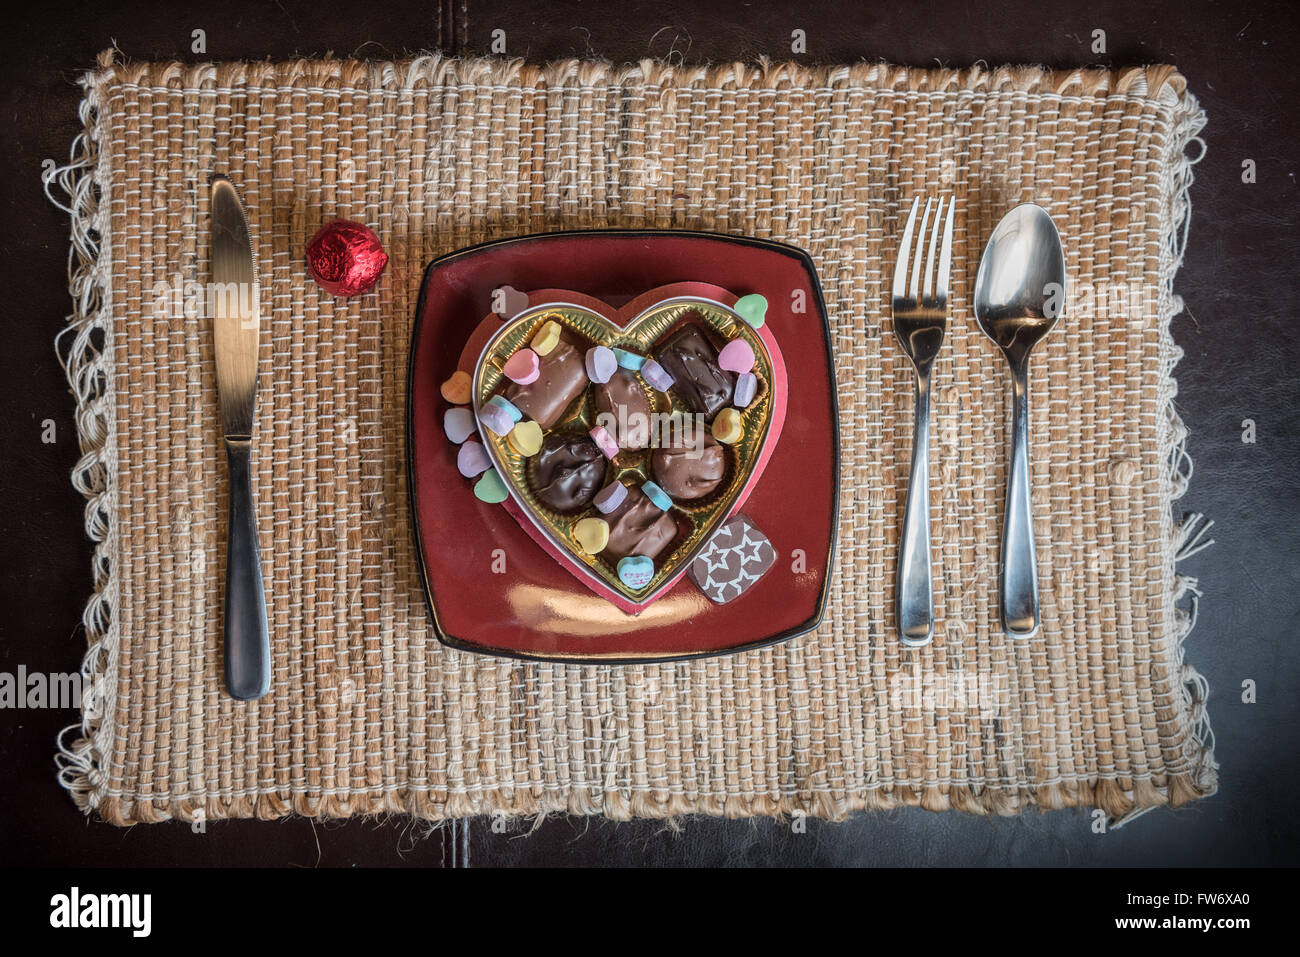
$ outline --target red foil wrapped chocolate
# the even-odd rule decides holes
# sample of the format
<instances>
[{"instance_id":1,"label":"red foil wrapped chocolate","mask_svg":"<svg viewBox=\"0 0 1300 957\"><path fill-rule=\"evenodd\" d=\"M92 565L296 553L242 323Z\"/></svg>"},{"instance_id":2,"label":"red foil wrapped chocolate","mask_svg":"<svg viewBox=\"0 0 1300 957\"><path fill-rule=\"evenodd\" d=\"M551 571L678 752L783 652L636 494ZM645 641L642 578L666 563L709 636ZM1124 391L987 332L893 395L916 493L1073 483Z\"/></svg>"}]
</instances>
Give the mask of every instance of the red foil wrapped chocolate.
<instances>
[{"instance_id":1,"label":"red foil wrapped chocolate","mask_svg":"<svg viewBox=\"0 0 1300 957\"><path fill-rule=\"evenodd\" d=\"M363 294L372 287L385 269L388 259L376 234L367 225L349 220L338 219L322 225L307 245L306 256L309 271L313 279L326 291L336 296L349 297Z\"/></svg>"}]
</instances>

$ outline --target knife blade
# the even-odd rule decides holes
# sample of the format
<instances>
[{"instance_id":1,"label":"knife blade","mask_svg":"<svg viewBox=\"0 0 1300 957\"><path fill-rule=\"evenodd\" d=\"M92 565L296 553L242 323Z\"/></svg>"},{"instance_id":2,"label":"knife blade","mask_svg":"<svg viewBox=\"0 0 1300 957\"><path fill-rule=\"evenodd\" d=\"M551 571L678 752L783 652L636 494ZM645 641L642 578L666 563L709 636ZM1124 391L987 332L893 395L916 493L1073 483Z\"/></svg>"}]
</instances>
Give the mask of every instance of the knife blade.
<instances>
[{"instance_id":1,"label":"knife blade","mask_svg":"<svg viewBox=\"0 0 1300 957\"><path fill-rule=\"evenodd\" d=\"M251 461L254 429L260 334L260 308L256 266L243 205L235 186L225 175L213 175L210 185L211 241L211 286L208 297L212 315L218 398L228 468L229 502L224 629L225 676L228 692L241 701L259 698L268 692L270 681L269 639L253 495Z\"/></svg>"}]
</instances>

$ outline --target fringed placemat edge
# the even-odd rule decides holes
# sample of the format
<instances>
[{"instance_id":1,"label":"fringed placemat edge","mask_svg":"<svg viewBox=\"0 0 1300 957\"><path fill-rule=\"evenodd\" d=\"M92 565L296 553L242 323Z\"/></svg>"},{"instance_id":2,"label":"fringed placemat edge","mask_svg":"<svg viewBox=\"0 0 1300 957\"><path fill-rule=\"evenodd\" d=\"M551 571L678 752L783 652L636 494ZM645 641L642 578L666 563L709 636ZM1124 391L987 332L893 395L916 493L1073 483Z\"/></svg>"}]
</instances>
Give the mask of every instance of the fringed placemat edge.
<instances>
[{"instance_id":1,"label":"fringed placemat edge","mask_svg":"<svg viewBox=\"0 0 1300 957\"><path fill-rule=\"evenodd\" d=\"M54 341L75 399L81 458L72 471L71 483L86 499L85 528L93 544L93 589L82 616L88 645L81 667L84 689L80 720L58 735L58 779L80 809L115 824L230 817L280 818L290 813L322 818L403 814L432 820L494 813L539 818L551 813L600 814L615 820L672 818L695 814L730 817L810 815L840 821L855 812L911 806L1010 816L1034 805L1044 810L1083 806L1101 807L1117 827L1158 806L1180 806L1218 791L1213 732L1206 711L1208 682L1185 658L1185 642L1195 625L1201 592L1195 579L1176 573L1176 563L1213 543L1203 537L1212 523L1195 513L1176 520L1173 503L1185 493L1192 471L1185 426L1176 411L1174 367L1182 356L1169 327L1184 305L1172 291L1190 227L1192 168L1204 153L1205 114L1175 67L1163 65L1122 69L1049 70L1038 66L925 70L874 63L819 68L767 61L689 67L647 60L617 68L596 61L564 61L538 66L519 60L461 60L435 55L402 62L301 60L288 63L126 63L111 49L81 79L84 94L79 113L83 128L72 144L69 161L46 177L46 195L72 218L69 286L74 308ZM117 530L113 382L104 370L111 364L113 315L105 293L111 270L107 207L99 201L108 181L110 159L102 149L99 115L105 89L114 84L155 84L178 87L257 83L269 77L411 88L444 82L537 85L643 82L754 87L860 86L892 89L907 76L928 78L927 92L1015 90L1056 96L1127 95L1157 99L1172 109L1161 201L1164 217L1159 327L1165 360L1161 377L1161 440L1171 507L1166 518L1166 620L1174 623L1170 632L1155 639L1181 685L1182 766L1165 775L1165 784L1135 779L1129 789L1113 777L981 790L953 786L936 806L931 788L879 788L844 796L821 792L784 796L694 797L584 788L538 794L509 786L448 794L412 787L344 794L264 793L256 796L142 800L110 795L102 764L112 752L119 643L116 567ZM64 203L49 190L53 183L67 196ZM1201 155L1187 157L1190 144L1199 143Z\"/></svg>"}]
</instances>

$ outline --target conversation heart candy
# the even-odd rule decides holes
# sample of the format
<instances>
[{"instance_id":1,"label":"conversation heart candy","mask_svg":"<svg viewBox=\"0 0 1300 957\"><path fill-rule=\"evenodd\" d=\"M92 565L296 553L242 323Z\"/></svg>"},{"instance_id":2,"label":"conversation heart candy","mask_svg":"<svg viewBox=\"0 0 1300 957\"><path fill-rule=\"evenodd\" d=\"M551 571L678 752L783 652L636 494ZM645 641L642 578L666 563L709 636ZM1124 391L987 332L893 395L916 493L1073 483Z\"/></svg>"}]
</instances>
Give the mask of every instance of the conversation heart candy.
<instances>
[{"instance_id":1,"label":"conversation heart candy","mask_svg":"<svg viewBox=\"0 0 1300 957\"><path fill-rule=\"evenodd\" d=\"M487 400L487 405L495 406L501 408L510 418L512 422L516 423L522 420L523 415L520 409L502 395L493 395Z\"/></svg>"},{"instance_id":2,"label":"conversation heart candy","mask_svg":"<svg viewBox=\"0 0 1300 957\"><path fill-rule=\"evenodd\" d=\"M480 409L479 416L479 421L496 435L506 437L514 427L515 421L503 407L489 402Z\"/></svg>"},{"instance_id":3,"label":"conversation heart candy","mask_svg":"<svg viewBox=\"0 0 1300 957\"><path fill-rule=\"evenodd\" d=\"M514 425L508 436L508 442L517 452L526 457L534 456L540 450L543 440L543 433L539 424L531 420L525 420Z\"/></svg>"},{"instance_id":4,"label":"conversation heart candy","mask_svg":"<svg viewBox=\"0 0 1300 957\"><path fill-rule=\"evenodd\" d=\"M666 392L674 383L674 379L655 359L646 359L640 371L641 375L645 382L657 391Z\"/></svg>"},{"instance_id":5,"label":"conversation heart candy","mask_svg":"<svg viewBox=\"0 0 1300 957\"><path fill-rule=\"evenodd\" d=\"M767 306L766 298L759 294L750 294L739 298L732 309L747 323L756 330L764 325Z\"/></svg>"},{"instance_id":6,"label":"conversation heart candy","mask_svg":"<svg viewBox=\"0 0 1300 957\"><path fill-rule=\"evenodd\" d=\"M672 500L655 482L647 481L641 485L642 491L653 504L662 511L667 511L672 505Z\"/></svg>"},{"instance_id":7,"label":"conversation heart candy","mask_svg":"<svg viewBox=\"0 0 1300 957\"><path fill-rule=\"evenodd\" d=\"M471 379L467 372L458 370L440 386L440 391L444 399L452 404L461 405L467 404L470 400L471 394Z\"/></svg>"},{"instance_id":8,"label":"conversation heart candy","mask_svg":"<svg viewBox=\"0 0 1300 957\"><path fill-rule=\"evenodd\" d=\"M606 383L612 378L618 367L618 362L613 350L604 346L595 346L587 351L584 362L587 374L591 381L597 383Z\"/></svg>"},{"instance_id":9,"label":"conversation heart candy","mask_svg":"<svg viewBox=\"0 0 1300 957\"><path fill-rule=\"evenodd\" d=\"M492 504L503 502L509 495L505 484L494 468L486 471L476 483L473 490L476 497L487 503Z\"/></svg>"},{"instance_id":10,"label":"conversation heart candy","mask_svg":"<svg viewBox=\"0 0 1300 957\"><path fill-rule=\"evenodd\" d=\"M530 345L533 351L540 356L546 356L559 344L562 330L558 322L548 319L539 329L532 339Z\"/></svg>"},{"instance_id":11,"label":"conversation heart candy","mask_svg":"<svg viewBox=\"0 0 1300 957\"><path fill-rule=\"evenodd\" d=\"M588 517L577 522L573 531L574 538L583 549L590 554L597 554L603 550L608 543L610 530L608 523L603 519Z\"/></svg>"},{"instance_id":12,"label":"conversation heart candy","mask_svg":"<svg viewBox=\"0 0 1300 957\"><path fill-rule=\"evenodd\" d=\"M643 589L650 582L654 575L654 567L653 562L648 556L628 556L621 559L618 564L617 569L620 580L629 588L635 590Z\"/></svg>"},{"instance_id":13,"label":"conversation heart candy","mask_svg":"<svg viewBox=\"0 0 1300 957\"><path fill-rule=\"evenodd\" d=\"M443 419L444 430L449 440L454 444L459 445L475 432L475 423L472 411L466 407L459 406L446 409Z\"/></svg>"},{"instance_id":14,"label":"conversation heart candy","mask_svg":"<svg viewBox=\"0 0 1300 957\"><path fill-rule=\"evenodd\" d=\"M606 514L612 513L620 507L626 499L628 494L627 487L618 481L616 481L599 491L592 502L601 513Z\"/></svg>"},{"instance_id":15,"label":"conversation heart candy","mask_svg":"<svg viewBox=\"0 0 1300 957\"><path fill-rule=\"evenodd\" d=\"M733 444L739 440L744 432L740 414L736 409L728 407L719 412L712 423L712 434L717 441L726 444Z\"/></svg>"},{"instance_id":16,"label":"conversation heart candy","mask_svg":"<svg viewBox=\"0 0 1300 957\"><path fill-rule=\"evenodd\" d=\"M604 426L596 426L590 430L589 434L604 455L611 460L615 459L619 451L618 443Z\"/></svg>"},{"instance_id":17,"label":"conversation heart candy","mask_svg":"<svg viewBox=\"0 0 1300 957\"><path fill-rule=\"evenodd\" d=\"M613 351L617 359L617 362L620 367L633 371L638 371L642 366L646 358L634 352L614 347Z\"/></svg>"},{"instance_id":18,"label":"conversation heart candy","mask_svg":"<svg viewBox=\"0 0 1300 957\"><path fill-rule=\"evenodd\" d=\"M508 285L504 285L492 291L491 301L493 313L504 320L509 319L528 308L529 304L529 299L528 295Z\"/></svg>"},{"instance_id":19,"label":"conversation heart candy","mask_svg":"<svg viewBox=\"0 0 1300 957\"><path fill-rule=\"evenodd\" d=\"M747 408L754 398L756 394L758 382L756 376L749 372L738 375L734 388L733 395L733 404L740 408Z\"/></svg>"},{"instance_id":20,"label":"conversation heart candy","mask_svg":"<svg viewBox=\"0 0 1300 957\"><path fill-rule=\"evenodd\" d=\"M491 461L482 443L476 441L466 441L459 449L457 459L457 466L461 474L468 478L473 478L491 467Z\"/></svg>"},{"instance_id":21,"label":"conversation heart candy","mask_svg":"<svg viewBox=\"0 0 1300 957\"><path fill-rule=\"evenodd\" d=\"M538 379L540 372L540 359L537 353L531 349L524 348L510 356L503 366L503 373L514 382L523 385L530 384Z\"/></svg>"},{"instance_id":22,"label":"conversation heart candy","mask_svg":"<svg viewBox=\"0 0 1300 957\"><path fill-rule=\"evenodd\" d=\"M734 339L726 344L718 354L718 364L723 370L736 373L748 373L753 369L755 362L755 357L752 347L744 339Z\"/></svg>"}]
</instances>

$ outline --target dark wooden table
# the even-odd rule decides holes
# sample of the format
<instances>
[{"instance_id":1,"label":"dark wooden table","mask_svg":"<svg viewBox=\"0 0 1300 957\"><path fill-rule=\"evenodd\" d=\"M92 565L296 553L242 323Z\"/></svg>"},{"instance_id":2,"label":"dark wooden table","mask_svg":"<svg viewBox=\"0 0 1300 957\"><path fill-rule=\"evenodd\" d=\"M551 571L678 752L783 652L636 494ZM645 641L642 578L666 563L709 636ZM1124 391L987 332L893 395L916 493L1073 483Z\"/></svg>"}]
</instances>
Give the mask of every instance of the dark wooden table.
<instances>
[{"instance_id":1,"label":"dark wooden table","mask_svg":"<svg viewBox=\"0 0 1300 957\"><path fill-rule=\"evenodd\" d=\"M793 831L788 825L692 819L674 834L660 824L555 818L528 836L521 826L499 834L483 819L426 837L412 823L222 822L197 835L181 822L119 830L83 818L57 786L51 757L56 732L76 717L68 711L0 711L0 862L22 864L369 865L506 864L1295 864L1300 835L1297 710L1300 598L1295 543L1300 536L1300 462L1295 425L1300 311L1290 257L1300 251L1296 238L1297 14L1290 2L953 2L815 4L807 2L558 3L547 0L370 3L282 0L179 10L158 4L28 4L10 18L10 43L0 64L5 345L0 351L4 571L0 578L0 671L74 671L85 646L78 619L90 586L90 548L82 529L82 500L67 480L78 454L71 398L51 343L67 312L68 218L45 200L39 176L46 159L62 161L78 128L76 76L112 43L134 59L234 59L326 54L385 59L434 48L465 54L487 53L502 29L507 53L537 59L596 55L618 60L670 55L692 61L768 57L830 62L869 58L917 65L1034 62L1056 66L1176 63L1208 112L1208 155L1196 168L1191 239L1176 288L1189 307L1173 328L1187 355L1177 370L1180 410L1190 430L1196 473L1182 507L1212 516L1217 544L1179 569L1199 577L1204 596L1187 652L1211 682L1210 711L1223 770L1220 794L1181 812L1156 811L1120 830L1097 834L1084 810L995 821L911 810ZM205 30L206 54L192 52L193 30ZM795 29L806 35L806 53L790 53ZM1242 701L1245 681L1255 682L1256 704ZM1254 160L1256 182L1242 182L1245 161ZM1254 421L1255 442L1243 442L1243 422ZM1105 52L1093 52L1096 30L1105 31ZM43 442L51 419L57 441Z\"/></svg>"}]
</instances>

